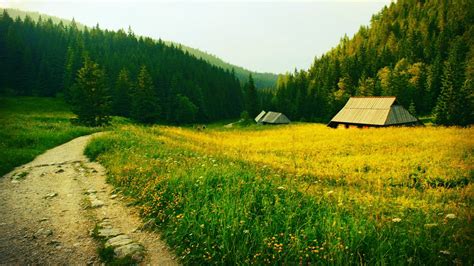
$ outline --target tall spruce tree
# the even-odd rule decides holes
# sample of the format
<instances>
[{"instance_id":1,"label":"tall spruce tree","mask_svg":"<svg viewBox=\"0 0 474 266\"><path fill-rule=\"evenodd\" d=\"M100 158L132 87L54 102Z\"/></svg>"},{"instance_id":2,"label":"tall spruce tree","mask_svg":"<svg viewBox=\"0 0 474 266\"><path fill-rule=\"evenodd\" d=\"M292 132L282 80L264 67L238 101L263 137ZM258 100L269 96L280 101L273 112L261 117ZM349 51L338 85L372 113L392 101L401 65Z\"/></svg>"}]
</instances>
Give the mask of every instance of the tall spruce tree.
<instances>
[{"instance_id":1,"label":"tall spruce tree","mask_svg":"<svg viewBox=\"0 0 474 266\"><path fill-rule=\"evenodd\" d=\"M250 117L255 117L258 113L259 112L258 108L258 104L259 100L258 101L258 96L252 75L250 74L247 82L244 87L245 91L245 103L246 109Z\"/></svg>"},{"instance_id":2,"label":"tall spruce tree","mask_svg":"<svg viewBox=\"0 0 474 266\"><path fill-rule=\"evenodd\" d=\"M152 79L146 67L142 66L139 73L136 87L132 95L132 102L131 117L135 120L142 123L153 123L158 121L160 114L161 109L158 103L158 98L156 95Z\"/></svg>"},{"instance_id":3,"label":"tall spruce tree","mask_svg":"<svg viewBox=\"0 0 474 266\"><path fill-rule=\"evenodd\" d=\"M110 119L110 98L106 82L105 72L100 68L98 64L94 62L87 57L85 57L83 67L78 71L75 84L72 89L73 102L73 112L78 116L77 118L80 123L89 126L100 126L108 123Z\"/></svg>"},{"instance_id":4,"label":"tall spruce tree","mask_svg":"<svg viewBox=\"0 0 474 266\"><path fill-rule=\"evenodd\" d=\"M174 106L175 122L179 124L187 123L191 123L195 121L196 116L198 109L198 108L189 98L180 94L177 94Z\"/></svg>"},{"instance_id":5,"label":"tall spruce tree","mask_svg":"<svg viewBox=\"0 0 474 266\"><path fill-rule=\"evenodd\" d=\"M470 99L472 92L469 79L465 79L469 62L466 64L465 60L466 52L466 47L462 39L458 38L454 42L452 47L450 50L448 59L444 64L442 80L441 92L439 96L435 110L436 123L442 125L467 125L471 119L469 118L470 106Z\"/></svg>"},{"instance_id":6,"label":"tall spruce tree","mask_svg":"<svg viewBox=\"0 0 474 266\"><path fill-rule=\"evenodd\" d=\"M113 113L116 115L128 117L129 116L131 107L131 98L132 84L129 77L129 73L125 68L120 71L117 79L114 92L113 99Z\"/></svg>"}]
</instances>

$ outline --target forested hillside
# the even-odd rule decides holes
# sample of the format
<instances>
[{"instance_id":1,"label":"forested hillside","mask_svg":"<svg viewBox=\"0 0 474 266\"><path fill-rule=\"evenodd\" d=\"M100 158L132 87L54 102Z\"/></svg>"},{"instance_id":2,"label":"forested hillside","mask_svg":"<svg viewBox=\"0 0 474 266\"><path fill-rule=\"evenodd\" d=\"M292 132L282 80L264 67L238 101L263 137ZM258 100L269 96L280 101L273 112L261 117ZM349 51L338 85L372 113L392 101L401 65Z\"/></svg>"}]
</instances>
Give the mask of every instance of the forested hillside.
<instances>
[{"instance_id":1,"label":"forested hillside","mask_svg":"<svg viewBox=\"0 0 474 266\"><path fill-rule=\"evenodd\" d=\"M173 122L186 122L216 120L239 116L243 107L241 85L233 72L212 65L203 59L199 59L176 47L166 45L161 41L155 41L149 38L135 36L133 32L103 30L98 27L80 30L75 23L67 26L62 23L56 24L50 19L34 21L27 17L23 20L11 18L5 11L0 18L0 93L20 95L54 96L59 93L64 94L66 100L71 100L73 85L80 82L78 72L83 67L90 66L93 74L98 77L113 105L112 114L131 115L133 100L129 97L137 95L136 90L144 86L147 91L141 96L154 105L151 109L157 114L156 121ZM85 66L87 60L94 61ZM84 71L85 76L90 72Z\"/></svg>"},{"instance_id":2,"label":"forested hillside","mask_svg":"<svg viewBox=\"0 0 474 266\"><path fill-rule=\"evenodd\" d=\"M358 95L363 96L396 95L400 103L419 115L435 115L437 124L468 124L473 122L474 36L474 2L467 0L417 0L399 0L373 16L369 27L362 26L358 32L350 39L346 36L342 38L339 45L321 57L316 58L311 68L286 75L279 79L276 93L270 91L262 95L263 107L272 108L285 112L293 119L317 121L327 121L337 112L350 96Z\"/></svg>"},{"instance_id":3,"label":"forested hillside","mask_svg":"<svg viewBox=\"0 0 474 266\"><path fill-rule=\"evenodd\" d=\"M272 73L262 73L251 71L235 65L225 62L216 56L207 53L197 49L170 41L164 41L164 44L170 46L174 46L194 56L205 60L213 65L230 71L234 69L236 77L240 80L241 84L247 82L250 73L252 75L257 88L271 88L275 87L278 76ZM64 19L36 12L17 10L19 9L5 9L13 19L19 17L23 19L27 16L31 18L34 21L38 21L40 17L44 20L50 19L55 23L61 22L67 26L71 24L71 20ZM84 29L87 27L79 22L75 22L78 29ZM1 7L0 11L4 11Z\"/></svg>"}]
</instances>

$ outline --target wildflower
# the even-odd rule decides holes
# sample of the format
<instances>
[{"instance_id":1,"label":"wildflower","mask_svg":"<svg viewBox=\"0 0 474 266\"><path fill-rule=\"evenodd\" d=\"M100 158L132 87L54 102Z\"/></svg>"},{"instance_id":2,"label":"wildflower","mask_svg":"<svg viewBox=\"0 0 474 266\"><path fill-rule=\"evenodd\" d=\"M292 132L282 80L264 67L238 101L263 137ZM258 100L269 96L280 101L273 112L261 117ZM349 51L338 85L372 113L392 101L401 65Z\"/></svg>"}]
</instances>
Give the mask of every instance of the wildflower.
<instances>
[{"instance_id":1,"label":"wildflower","mask_svg":"<svg viewBox=\"0 0 474 266\"><path fill-rule=\"evenodd\" d=\"M444 255L450 255L450 252L446 250L440 250L440 253Z\"/></svg>"},{"instance_id":2,"label":"wildflower","mask_svg":"<svg viewBox=\"0 0 474 266\"><path fill-rule=\"evenodd\" d=\"M276 189L280 190L284 190L287 189L283 186L280 186Z\"/></svg>"},{"instance_id":3,"label":"wildflower","mask_svg":"<svg viewBox=\"0 0 474 266\"><path fill-rule=\"evenodd\" d=\"M456 217L456 215L452 213L448 214L444 217L447 219L455 219Z\"/></svg>"},{"instance_id":4,"label":"wildflower","mask_svg":"<svg viewBox=\"0 0 474 266\"><path fill-rule=\"evenodd\" d=\"M394 218L393 217L392 222L396 223L401 222L402 219L400 218Z\"/></svg>"},{"instance_id":5,"label":"wildflower","mask_svg":"<svg viewBox=\"0 0 474 266\"><path fill-rule=\"evenodd\" d=\"M249 230L243 230L244 235L245 234L248 234L249 232Z\"/></svg>"}]
</instances>

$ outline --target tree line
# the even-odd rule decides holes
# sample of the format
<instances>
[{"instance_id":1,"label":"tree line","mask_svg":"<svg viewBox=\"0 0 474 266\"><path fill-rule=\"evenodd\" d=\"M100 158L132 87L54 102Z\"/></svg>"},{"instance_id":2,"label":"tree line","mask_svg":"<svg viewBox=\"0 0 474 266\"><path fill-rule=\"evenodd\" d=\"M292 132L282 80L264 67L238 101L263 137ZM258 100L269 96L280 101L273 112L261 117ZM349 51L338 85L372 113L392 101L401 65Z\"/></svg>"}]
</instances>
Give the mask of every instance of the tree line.
<instances>
[{"instance_id":1,"label":"tree line","mask_svg":"<svg viewBox=\"0 0 474 266\"><path fill-rule=\"evenodd\" d=\"M34 21L28 17L12 19L5 10L0 18L0 94L50 96L61 95L74 106L74 111L79 113L91 124L103 122L105 116L120 115L133 118L141 122L185 123L202 122L239 117L244 107L242 88L233 71L214 66L183 51L177 47L165 45L161 40L156 41L150 38L138 37L129 29L116 31L103 30L98 26L91 28L79 29L74 21L66 26L61 23L53 23L51 19ZM91 120L89 112L97 108L101 109L98 116ZM97 103L91 100L101 98Z\"/></svg>"},{"instance_id":2,"label":"tree line","mask_svg":"<svg viewBox=\"0 0 474 266\"><path fill-rule=\"evenodd\" d=\"M418 115L434 115L436 124L451 125L468 125L474 122L473 106L474 58L474 2L466 0L398 0L373 16L369 27L364 26L350 39L346 36L340 40L339 45L324 55L315 59L313 65L307 70L298 70L279 77L276 91L269 90L263 91L259 94L261 106L265 109L274 109L285 113L294 120L317 121L326 122L340 110L350 96L397 96L398 102Z\"/></svg>"},{"instance_id":3,"label":"tree line","mask_svg":"<svg viewBox=\"0 0 474 266\"><path fill-rule=\"evenodd\" d=\"M176 123L204 122L237 117L245 110L245 117L254 117L262 109L284 112L291 120L327 122L341 109L350 96L397 96L398 102L420 117L434 115L437 125L468 125L473 123L474 79L474 2L465 0L398 0L372 17L370 26L364 26L351 38L344 36L337 47L320 57L315 58L313 65L307 70L299 70L279 76L276 88L257 90L252 75L242 87L233 70L225 70L193 56L177 47L165 45L162 41L136 36L131 30L107 31L96 27L79 30L74 21L68 25L40 19L35 22L28 18L13 20L5 11L0 18L0 93L7 94L48 96L63 95L90 124L100 123L110 115L120 115L147 123L159 122ZM86 93L101 95L103 99L81 105ZM87 119L93 106L102 108L94 119Z\"/></svg>"}]
</instances>

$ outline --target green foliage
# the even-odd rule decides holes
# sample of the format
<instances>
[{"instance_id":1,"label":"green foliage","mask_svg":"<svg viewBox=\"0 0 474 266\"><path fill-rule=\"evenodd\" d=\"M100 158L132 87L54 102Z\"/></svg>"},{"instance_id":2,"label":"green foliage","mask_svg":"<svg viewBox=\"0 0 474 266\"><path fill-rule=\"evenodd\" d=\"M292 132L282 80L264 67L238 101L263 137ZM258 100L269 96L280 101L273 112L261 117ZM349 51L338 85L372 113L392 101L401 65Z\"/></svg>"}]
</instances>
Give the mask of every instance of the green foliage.
<instances>
[{"instance_id":1,"label":"green foliage","mask_svg":"<svg viewBox=\"0 0 474 266\"><path fill-rule=\"evenodd\" d=\"M108 124L110 120L110 98L105 79L105 74L98 64L92 61L87 56L84 60L84 65L77 73L76 83L73 85L72 94L73 111L78 117L79 123L89 126L99 126Z\"/></svg>"},{"instance_id":2,"label":"green foliage","mask_svg":"<svg viewBox=\"0 0 474 266\"><path fill-rule=\"evenodd\" d=\"M257 91L254 82L252 75L250 74L248 78L248 80L244 87L245 99L245 106L246 110L251 117L255 117L259 112L259 104Z\"/></svg>"},{"instance_id":3,"label":"green foliage","mask_svg":"<svg viewBox=\"0 0 474 266\"><path fill-rule=\"evenodd\" d=\"M96 129L80 126L71 125L69 121L73 116L68 107L62 100L51 98L25 97L6 98L0 97L0 173L1 177L15 167L33 160L38 155L47 150L74 138L97 131Z\"/></svg>"},{"instance_id":4,"label":"green foliage","mask_svg":"<svg viewBox=\"0 0 474 266\"><path fill-rule=\"evenodd\" d=\"M6 12L0 15L0 57L4 63L0 64L0 94L52 96L62 93L68 102L72 101L76 74L83 66L83 58L87 56L99 65L108 74L103 81L105 87L110 89L107 93L113 102L113 113L125 116L131 116L132 108L126 91L130 83L136 84L142 66L145 66L152 81L152 89L157 98L157 105L161 107L159 119L163 122L174 123L176 118L174 114L174 102L178 94L188 98L198 109L194 121L204 122L238 117L243 109L243 97L240 83L232 69L217 67L184 51L179 47L149 38L136 36L131 30L105 31L96 26L92 28L81 28L76 23L58 24L49 19L33 20L28 17L13 20ZM148 118L144 118L148 122L157 121L154 113ZM124 68L128 73L128 80L124 72ZM151 108L147 106L143 109Z\"/></svg>"},{"instance_id":5,"label":"green foliage","mask_svg":"<svg viewBox=\"0 0 474 266\"><path fill-rule=\"evenodd\" d=\"M247 111L243 111L241 114L240 118L245 121L248 120L250 120L251 119L249 113Z\"/></svg>"},{"instance_id":6,"label":"green foliage","mask_svg":"<svg viewBox=\"0 0 474 266\"><path fill-rule=\"evenodd\" d=\"M169 41L165 41L164 44L178 48L200 59L204 60L217 67L219 67L229 71L234 71L237 78L243 83L248 79L249 73L253 75L255 82L257 88L272 88L276 85L277 75L270 73L264 73L254 72L226 62L214 55L184 45ZM35 12L18 10L19 9L9 9L11 8L4 9L0 8L0 12L6 10L12 18L20 17L21 19L25 19L27 17L34 21L38 21L40 19L47 20L51 19L55 24L62 23L63 25L70 26L75 25L78 29L83 30L87 28L85 25L69 20Z\"/></svg>"},{"instance_id":7,"label":"green foliage","mask_svg":"<svg viewBox=\"0 0 474 266\"><path fill-rule=\"evenodd\" d=\"M119 74L116 82L115 89L113 96L113 113L117 115L126 117L130 116L131 102L132 82L131 82L128 71L126 69L122 69Z\"/></svg>"},{"instance_id":8,"label":"green foliage","mask_svg":"<svg viewBox=\"0 0 474 266\"><path fill-rule=\"evenodd\" d=\"M178 124L182 124L191 123L195 121L196 116L198 109L198 107L191 102L188 97L178 94L176 97L175 108L175 112L174 112L176 117L175 120Z\"/></svg>"},{"instance_id":9,"label":"green foliage","mask_svg":"<svg viewBox=\"0 0 474 266\"><path fill-rule=\"evenodd\" d=\"M114 143L112 140L108 139L104 139L104 140L100 142L96 142L95 145L89 145L85 148L84 153L90 160L96 160L99 155L102 154L106 153L110 150L113 149L113 145Z\"/></svg>"},{"instance_id":10,"label":"green foliage","mask_svg":"<svg viewBox=\"0 0 474 266\"><path fill-rule=\"evenodd\" d=\"M445 62L443 70L441 93L440 93L435 110L435 123L442 125L458 125L465 126L470 124L474 121L472 101L472 95L474 91L472 87L471 78L463 79L468 72L463 65L464 63L464 56L461 54L466 53L461 40L457 40L456 44L451 51L448 61ZM462 80L465 80L463 85Z\"/></svg>"},{"instance_id":11,"label":"green foliage","mask_svg":"<svg viewBox=\"0 0 474 266\"><path fill-rule=\"evenodd\" d=\"M142 66L138 78L138 82L135 90L132 95L132 104L131 117L135 120L142 123L153 123L158 120L161 108L158 103L158 99L155 92L153 83L152 79L147 70L145 66Z\"/></svg>"},{"instance_id":12,"label":"green foliage","mask_svg":"<svg viewBox=\"0 0 474 266\"><path fill-rule=\"evenodd\" d=\"M468 61L473 58L474 48L472 21L474 21L474 1L450 1L446 2L434 0L420 1L401 0L394 2L372 17L370 27L363 26L350 40L346 35L342 38L338 46L322 56L316 58L310 69L297 71L280 77L272 99L265 98L262 109L268 109L274 106L293 120L302 119L306 121L327 121L341 109L344 100L351 96L397 96L398 102L408 108L413 101L419 115L429 115L434 112L439 113L440 124L453 125L462 125L471 124L473 120L472 89L468 84L459 100L465 103L464 113L454 113L450 116L441 114L447 107L442 107L447 98L457 97L459 90L469 79L464 73L469 71ZM453 61L451 79L455 93L451 93L445 78L446 74L444 69L447 61ZM441 101L435 111L439 96ZM451 122L444 122L447 118Z\"/></svg>"}]
</instances>

